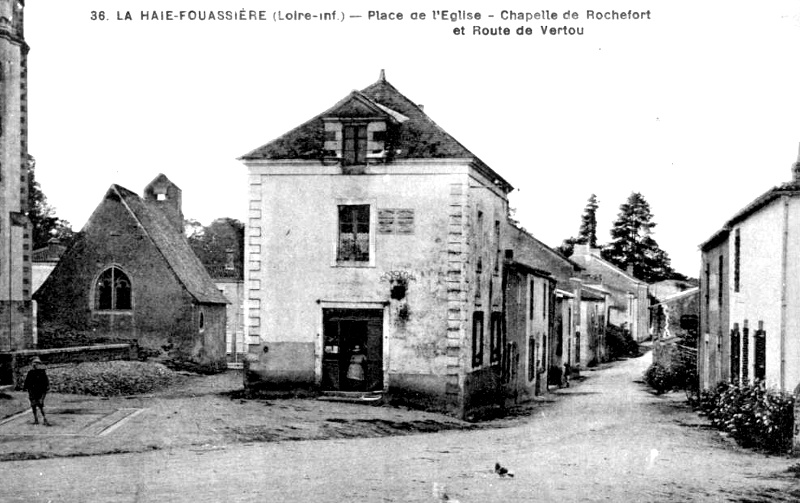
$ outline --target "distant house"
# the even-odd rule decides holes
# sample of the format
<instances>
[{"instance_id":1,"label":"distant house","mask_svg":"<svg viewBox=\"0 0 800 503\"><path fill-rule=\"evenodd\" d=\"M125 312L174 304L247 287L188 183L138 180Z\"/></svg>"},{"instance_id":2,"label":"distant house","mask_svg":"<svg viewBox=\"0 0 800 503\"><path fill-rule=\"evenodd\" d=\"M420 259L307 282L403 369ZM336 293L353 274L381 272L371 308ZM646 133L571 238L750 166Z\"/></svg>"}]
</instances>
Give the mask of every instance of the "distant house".
<instances>
[{"instance_id":1,"label":"distant house","mask_svg":"<svg viewBox=\"0 0 800 503\"><path fill-rule=\"evenodd\" d=\"M143 198L119 185L112 185L83 228L34 297L38 304L39 347L60 347L110 342L134 341L150 355L162 355L178 362L210 369L224 368L225 350L226 299L217 288L184 237L180 189L162 174L156 177L145 189Z\"/></svg>"},{"instance_id":2,"label":"distant house","mask_svg":"<svg viewBox=\"0 0 800 503\"><path fill-rule=\"evenodd\" d=\"M47 246L34 250L32 256L32 288L34 293L41 286L54 269L60 258L66 249L66 246L62 245L59 239L52 238L48 241Z\"/></svg>"},{"instance_id":3,"label":"distant house","mask_svg":"<svg viewBox=\"0 0 800 503\"><path fill-rule=\"evenodd\" d=\"M690 341L693 346L697 335L700 291L699 287L693 287L681 292L675 293L664 298L659 303L651 305L651 322L654 339L667 339L676 337Z\"/></svg>"},{"instance_id":4,"label":"distant house","mask_svg":"<svg viewBox=\"0 0 800 503\"><path fill-rule=\"evenodd\" d=\"M649 289L649 294L659 301L662 301L677 294L699 287L699 282L696 280L691 280L667 279L650 284Z\"/></svg>"},{"instance_id":5,"label":"distant house","mask_svg":"<svg viewBox=\"0 0 800 503\"><path fill-rule=\"evenodd\" d=\"M245 293L242 266L238 264L228 266L205 266L216 286L228 301L226 319L225 341L226 351L229 363L240 363L247 350L244 334L244 305Z\"/></svg>"},{"instance_id":6,"label":"distant house","mask_svg":"<svg viewBox=\"0 0 800 503\"><path fill-rule=\"evenodd\" d=\"M608 355L606 344L606 326L611 295L603 286L596 285L582 285L580 292L579 323L575 343L575 363L577 367L584 368L592 366L607 359Z\"/></svg>"},{"instance_id":7,"label":"distant house","mask_svg":"<svg viewBox=\"0 0 800 503\"><path fill-rule=\"evenodd\" d=\"M698 370L701 386L708 389L721 381L740 381L765 380L768 385L792 392L800 381L800 286L800 156L793 166L791 181L768 190L737 213L701 246L702 259L700 301L700 340L698 344Z\"/></svg>"},{"instance_id":8,"label":"distant house","mask_svg":"<svg viewBox=\"0 0 800 503\"><path fill-rule=\"evenodd\" d=\"M237 220L228 218L220 218L215 220L198 235L194 235L189 238L190 245L208 272L217 287L229 302L227 306L225 345L229 363L239 365L247 350L244 334L244 309L245 293L243 273L243 261L244 245L243 224Z\"/></svg>"},{"instance_id":9,"label":"distant house","mask_svg":"<svg viewBox=\"0 0 800 503\"><path fill-rule=\"evenodd\" d=\"M361 91L353 91L320 115L241 157L249 172L250 204L245 280L248 306L246 327L249 349L246 378L249 387L273 388L305 386L327 392L385 392L397 400L465 417L503 403L502 363L506 357L502 324L504 259L503 246L510 185L497 173L437 125L425 112L388 82L382 73L379 80ZM365 357L361 383L348 379L348 370L357 345Z\"/></svg>"},{"instance_id":10,"label":"distant house","mask_svg":"<svg viewBox=\"0 0 800 503\"><path fill-rule=\"evenodd\" d=\"M584 269L583 278L584 285L597 285L610 294L607 312L608 317L606 321L610 324L627 329L635 341L642 341L648 338L649 316L648 284L636 278L629 272L623 271L601 257L599 250L586 245L577 244L570 258Z\"/></svg>"}]
</instances>

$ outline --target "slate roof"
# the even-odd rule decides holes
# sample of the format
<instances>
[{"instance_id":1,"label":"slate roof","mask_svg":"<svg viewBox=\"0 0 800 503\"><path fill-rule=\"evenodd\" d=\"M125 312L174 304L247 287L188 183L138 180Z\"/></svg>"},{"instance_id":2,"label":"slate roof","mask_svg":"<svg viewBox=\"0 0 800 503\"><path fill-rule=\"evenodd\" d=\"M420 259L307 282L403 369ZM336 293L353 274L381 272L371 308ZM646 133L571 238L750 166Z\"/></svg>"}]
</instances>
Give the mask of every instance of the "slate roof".
<instances>
[{"instance_id":1,"label":"slate roof","mask_svg":"<svg viewBox=\"0 0 800 503\"><path fill-rule=\"evenodd\" d=\"M474 161L489 177L492 181L496 180L506 186L506 190L512 190L512 186L464 146L427 116L420 107L406 97L385 79L382 74L380 80L360 91L353 91L335 106L274 140L240 157L241 161L298 159L307 160L320 159L324 148L324 117L328 116L345 102L353 98L366 100L393 120L399 128L399 138L394 146L393 159L417 159L468 158Z\"/></svg>"},{"instance_id":2,"label":"slate roof","mask_svg":"<svg viewBox=\"0 0 800 503\"><path fill-rule=\"evenodd\" d=\"M117 195L139 223L152 242L165 259L178 280L195 299L198 303L219 304L228 304L227 300L220 292L182 233L178 232L163 213L157 208L149 204L135 193L117 184L111 186L106 194L106 198L113 194Z\"/></svg>"}]
</instances>

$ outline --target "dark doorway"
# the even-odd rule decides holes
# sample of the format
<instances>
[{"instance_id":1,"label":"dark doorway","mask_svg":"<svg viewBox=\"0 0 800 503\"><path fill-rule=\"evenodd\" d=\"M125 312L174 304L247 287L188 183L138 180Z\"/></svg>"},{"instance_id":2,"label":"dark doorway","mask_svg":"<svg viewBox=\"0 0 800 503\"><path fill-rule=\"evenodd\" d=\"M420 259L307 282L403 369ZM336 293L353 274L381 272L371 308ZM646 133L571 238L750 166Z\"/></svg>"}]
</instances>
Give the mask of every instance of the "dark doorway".
<instances>
[{"instance_id":1,"label":"dark doorway","mask_svg":"<svg viewBox=\"0 0 800 503\"><path fill-rule=\"evenodd\" d=\"M383 353L382 341L383 311L376 309L323 309L323 331L322 388L326 390L351 391L370 391L381 390L383 386L382 357ZM357 364L362 366L364 381L348 379L348 371L352 357L360 353L364 358L356 358ZM357 354L356 348L361 349Z\"/></svg>"}]
</instances>

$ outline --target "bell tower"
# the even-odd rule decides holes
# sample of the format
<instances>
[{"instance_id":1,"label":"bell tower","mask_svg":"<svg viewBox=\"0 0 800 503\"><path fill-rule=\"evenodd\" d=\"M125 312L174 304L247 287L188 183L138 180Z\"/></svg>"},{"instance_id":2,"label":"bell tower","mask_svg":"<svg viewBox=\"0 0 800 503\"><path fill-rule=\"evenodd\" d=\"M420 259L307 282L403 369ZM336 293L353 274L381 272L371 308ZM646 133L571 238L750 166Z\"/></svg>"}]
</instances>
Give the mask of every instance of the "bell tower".
<instances>
[{"instance_id":1,"label":"bell tower","mask_svg":"<svg viewBox=\"0 0 800 503\"><path fill-rule=\"evenodd\" d=\"M27 55L29 48L24 39L23 22L24 0L0 0L0 352L24 349L33 347L31 305L31 229L27 216L28 210L27 93Z\"/></svg>"}]
</instances>

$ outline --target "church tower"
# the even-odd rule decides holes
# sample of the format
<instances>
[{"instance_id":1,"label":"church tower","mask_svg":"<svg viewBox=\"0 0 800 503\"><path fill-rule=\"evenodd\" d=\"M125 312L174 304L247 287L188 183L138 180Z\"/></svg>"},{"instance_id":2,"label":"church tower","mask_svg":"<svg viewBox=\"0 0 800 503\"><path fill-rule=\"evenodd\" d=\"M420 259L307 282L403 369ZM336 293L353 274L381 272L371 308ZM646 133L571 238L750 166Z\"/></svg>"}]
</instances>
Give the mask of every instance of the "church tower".
<instances>
[{"instance_id":1,"label":"church tower","mask_svg":"<svg viewBox=\"0 0 800 503\"><path fill-rule=\"evenodd\" d=\"M33 347L31 305L31 230L27 215L28 211L27 140L27 55L29 48L24 39L23 24L24 0L0 0L0 351L12 351Z\"/></svg>"}]
</instances>

